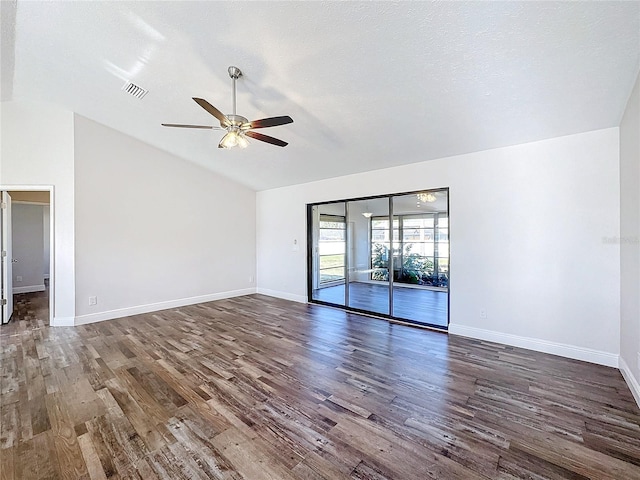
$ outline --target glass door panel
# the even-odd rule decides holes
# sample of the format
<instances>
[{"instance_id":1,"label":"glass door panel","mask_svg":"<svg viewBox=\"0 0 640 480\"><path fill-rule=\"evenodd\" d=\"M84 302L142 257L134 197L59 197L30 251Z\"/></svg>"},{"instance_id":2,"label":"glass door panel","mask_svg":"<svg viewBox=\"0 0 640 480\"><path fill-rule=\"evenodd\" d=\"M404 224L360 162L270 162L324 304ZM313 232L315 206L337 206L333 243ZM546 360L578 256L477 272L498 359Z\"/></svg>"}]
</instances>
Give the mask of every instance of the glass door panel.
<instances>
[{"instance_id":1,"label":"glass door panel","mask_svg":"<svg viewBox=\"0 0 640 480\"><path fill-rule=\"evenodd\" d=\"M448 288L449 270L449 239L448 216L446 213L440 213L437 217L437 225L436 244L438 248L437 255L435 260L437 275L437 286L441 287Z\"/></svg>"},{"instance_id":2,"label":"glass door panel","mask_svg":"<svg viewBox=\"0 0 640 480\"><path fill-rule=\"evenodd\" d=\"M348 277L347 306L375 313L389 315L390 295L389 260L390 252L389 203L388 198L371 199L347 202L348 238Z\"/></svg>"},{"instance_id":3,"label":"glass door panel","mask_svg":"<svg viewBox=\"0 0 640 480\"><path fill-rule=\"evenodd\" d=\"M350 200L308 205L308 281L309 300L340 306L429 326L448 328L449 282L449 231L448 188L373 198Z\"/></svg>"},{"instance_id":4,"label":"glass door panel","mask_svg":"<svg viewBox=\"0 0 640 480\"><path fill-rule=\"evenodd\" d=\"M448 205L447 190L392 196L394 220L394 242L393 307L392 316L425 324L446 327L448 323L448 261L449 257L448 238ZM396 236L396 221L398 232Z\"/></svg>"},{"instance_id":5,"label":"glass door panel","mask_svg":"<svg viewBox=\"0 0 640 480\"><path fill-rule=\"evenodd\" d=\"M342 306L346 305L345 300L346 258L346 219L344 202L318 205L312 206L312 221L313 225L312 234L313 253L312 280L312 299Z\"/></svg>"}]
</instances>

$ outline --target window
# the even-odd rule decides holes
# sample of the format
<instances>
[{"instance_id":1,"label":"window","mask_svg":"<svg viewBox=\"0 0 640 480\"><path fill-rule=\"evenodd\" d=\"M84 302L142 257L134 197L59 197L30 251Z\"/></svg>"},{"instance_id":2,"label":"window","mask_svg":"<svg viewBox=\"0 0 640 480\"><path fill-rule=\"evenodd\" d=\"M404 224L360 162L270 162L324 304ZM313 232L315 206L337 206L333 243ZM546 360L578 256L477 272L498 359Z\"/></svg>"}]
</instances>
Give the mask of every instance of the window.
<instances>
[{"instance_id":1,"label":"window","mask_svg":"<svg viewBox=\"0 0 640 480\"><path fill-rule=\"evenodd\" d=\"M448 241L448 217L446 213L426 213L394 216L393 235L393 259L394 281L402 283L410 283L443 287L448 285L449 248ZM371 217L371 265L373 272L371 280L383 280L376 272L376 268L388 268L388 253L384 244L388 245L389 237L389 222L387 217Z\"/></svg>"},{"instance_id":2,"label":"window","mask_svg":"<svg viewBox=\"0 0 640 480\"><path fill-rule=\"evenodd\" d=\"M330 215L320 215L319 230L318 252L319 256L319 283L324 284L341 281L345 281L345 253L346 231L346 224L344 216Z\"/></svg>"}]
</instances>

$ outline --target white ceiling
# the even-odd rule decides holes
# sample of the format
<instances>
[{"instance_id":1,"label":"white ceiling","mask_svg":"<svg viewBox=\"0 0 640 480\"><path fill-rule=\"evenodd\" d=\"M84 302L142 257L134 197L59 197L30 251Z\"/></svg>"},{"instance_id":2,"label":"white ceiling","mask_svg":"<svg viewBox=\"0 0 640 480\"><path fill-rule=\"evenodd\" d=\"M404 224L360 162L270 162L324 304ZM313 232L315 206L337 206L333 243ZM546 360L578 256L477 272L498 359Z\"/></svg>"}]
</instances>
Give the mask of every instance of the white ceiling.
<instances>
[{"instance_id":1,"label":"white ceiling","mask_svg":"<svg viewBox=\"0 0 640 480\"><path fill-rule=\"evenodd\" d=\"M640 42L640 2L171 2L2 2L2 100L50 101L259 190L620 125L620 119L639 68ZM227 114L231 109L231 81L226 73L229 65L239 66L245 74L238 82L238 113L251 119L290 114L295 123L260 131L291 143L285 149L254 141L246 150L217 149L221 131L161 128L160 123L216 124L215 119L190 99L200 95ZM142 101L127 95L120 89L128 79L151 91Z\"/></svg>"}]
</instances>

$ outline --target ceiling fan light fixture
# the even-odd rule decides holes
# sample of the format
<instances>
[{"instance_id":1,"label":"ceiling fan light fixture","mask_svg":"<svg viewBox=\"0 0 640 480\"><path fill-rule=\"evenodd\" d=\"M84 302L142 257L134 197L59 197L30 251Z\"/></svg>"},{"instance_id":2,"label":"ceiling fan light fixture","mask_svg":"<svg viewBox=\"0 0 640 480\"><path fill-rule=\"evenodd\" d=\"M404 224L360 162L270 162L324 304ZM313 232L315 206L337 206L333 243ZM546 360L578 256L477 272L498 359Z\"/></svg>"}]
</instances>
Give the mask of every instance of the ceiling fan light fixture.
<instances>
[{"instance_id":1,"label":"ceiling fan light fixture","mask_svg":"<svg viewBox=\"0 0 640 480\"><path fill-rule=\"evenodd\" d=\"M220 145L224 148L229 149L234 147L238 145L238 137L237 133L233 131L229 131L229 132L225 134L220 143Z\"/></svg>"},{"instance_id":2,"label":"ceiling fan light fixture","mask_svg":"<svg viewBox=\"0 0 640 480\"><path fill-rule=\"evenodd\" d=\"M237 137L237 146L242 149L246 148L247 147L249 143L246 137L242 134L238 134Z\"/></svg>"},{"instance_id":3,"label":"ceiling fan light fixture","mask_svg":"<svg viewBox=\"0 0 640 480\"><path fill-rule=\"evenodd\" d=\"M219 145L221 148L230 149L236 147L242 148L243 149L247 147L249 143L246 137L242 131L233 125L232 127L229 127L227 133L223 137Z\"/></svg>"},{"instance_id":4,"label":"ceiling fan light fixture","mask_svg":"<svg viewBox=\"0 0 640 480\"><path fill-rule=\"evenodd\" d=\"M421 192L416 195L418 199L422 202L426 203L430 203L434 202L438 199L437 198L435 194L431 192Z\"/></svg>"}]
</instances>

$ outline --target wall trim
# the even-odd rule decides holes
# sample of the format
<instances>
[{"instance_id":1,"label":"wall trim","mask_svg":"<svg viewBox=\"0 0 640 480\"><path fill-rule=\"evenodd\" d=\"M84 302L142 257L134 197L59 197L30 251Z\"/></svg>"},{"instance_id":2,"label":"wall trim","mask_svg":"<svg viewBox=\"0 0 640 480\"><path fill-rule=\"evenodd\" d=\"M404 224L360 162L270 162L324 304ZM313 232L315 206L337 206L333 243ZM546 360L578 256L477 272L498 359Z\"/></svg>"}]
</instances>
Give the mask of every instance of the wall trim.
<instances>
[{"instance_id":1,"label":"wall trim","mask_svg":"<svg viewBox=\"0 0 640 480\"><path fill-rule=\"evenodd\" d=\"M636 379L628 365L620 355L619 362L619 367L623 377L631 391L632 394L638 406L640 407L640 382Z\"/></svg>"},{"instance_id":2,"label":"wall trim","mask_svg":"<svg viewBox=\"0 0 640 480\"><path fill-rule=\"evenodd\" d=\"M29 293L45 291L46 289L45 285L43 284L41 285L33 285L25 286L13 287L12 292L13 290L13 294Z\"/></svg>"},{"instance_id":3,"label":"wall trim","mask_svg":"<svg viewBox=\"0 0 640 480\"><path fill-rule=\"evenodd\" d=\"M257 288L256 293L283 299L292 301L300 303L308 303L306 296L299 295L268 289L261 288Z\"/></svg>"},{"instance_id":4,"label":"wall trim","mask_svg":"<svg viewBox=\"0 0 640 480\"><path fill-rule=\"evenodd\" d=\"M74 326L74 317L54 317L52 321L51 322L50 326L55 327L65 327Z\"/></svg>"},{"instance_id":5,"label":"wall trim","mask_svg":"<svg viewBox=\"0 0 640 480\"><path fill-rule=\"evenodd\" d=\"M243 289L223 292L160 302L106 311L83 315L76 316L73 324L77 326L97 322L152 312L212 301L252 294L256 293L254 288Z\"/></svg>"},{"instance_id":6,"label":"wall trim","mask_svg":"<svg viewBox=\"0 0 640 480\"><path fill-rule=\"evenodd\" d=\"M554 342L528 337L519 336L495 331L482 329L462 325L450 324L449 329L450 334L509 345L532 350L561 356L569 358L617 368L618 366L619 355L612 353L566 344Z\"/></svg>"}]
</instances>

